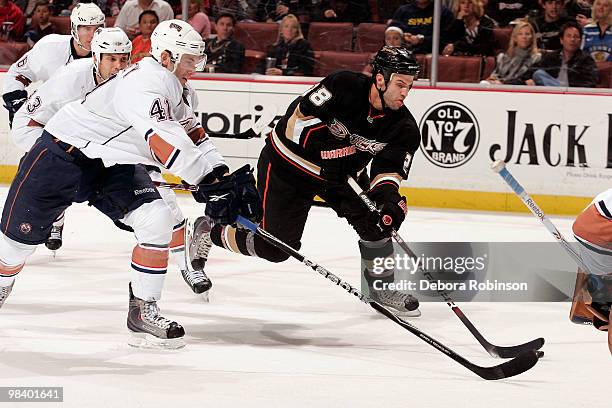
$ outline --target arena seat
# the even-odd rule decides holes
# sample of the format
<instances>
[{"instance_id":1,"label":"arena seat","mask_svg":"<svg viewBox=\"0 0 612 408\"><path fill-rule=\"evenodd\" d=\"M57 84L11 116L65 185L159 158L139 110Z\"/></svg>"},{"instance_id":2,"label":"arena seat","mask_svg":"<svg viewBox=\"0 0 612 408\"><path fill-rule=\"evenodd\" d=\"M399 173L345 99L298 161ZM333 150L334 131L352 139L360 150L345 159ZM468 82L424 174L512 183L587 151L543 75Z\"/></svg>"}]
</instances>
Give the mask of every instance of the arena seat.
<instances>
[{"instance_id":1,"label":"arena seat","mask_svg":"<svg viewBox=\"0 0 612 408\"><path fill-rule=\"evenodd\" d=\"M494 44L494 49L496 54L506 51L511 40L512 28L496 28L493 30Z\"/></svg>"},{"instance_id":2,"label":"arena seat","mask_svg":"<svg viewBox=\"0 0 612 408\"><path fill-rule=\"evenodd\" d=\"M245 23L239 22L234 29L234 39L239 42L248 50L266 51L268 47L275 43L277 41L279 25L275 23L263 23L253 22Z\"/></svg>"},{"instance_id":3,"label":"arena seat","mask_svg":"<svg viewBox=\"0 0 612 408\"><path fill-rule=\"evenodd\" d=\"M597 68L599 79L597 86L599 88L612 88L612 62L597 62Z\"/></svg>"},{"instance_id":4,"label":"arena seat","mask_svg":"<svg viewBox=\"0 0 612 408\"><path fill-rule=\"evenodd\" d=\"M438 82L445 82L476 83L480 81L482 58L478 56L469 57L465 56L443 56L439 58L438 69ZM431 56L427 56L427 71L430 78L431 74L432 67L431 60Z\"/></svg>"},{"instance_id":5,"label":"arena seat","mask_svg":"<svg viewBox=\"0 0 612 408\"><path fill-rule=\"evenodd\" d=\"M496 66L496 58L494 57L488 56L490 57L484 57L484 63L482 72L481 79L485 79L489 77L494 70Z\"/></svg>"},{"instance_id":6,"label":"arena seat","mask_svg":"<svg viewBox=\"0 0 612 408\"><path fill-rule=\"evenodd\" d=\"M24 42L0 42L0 65L5 65L10 66L15 62L24 54L29 50L28 44Z\"/></svg>"},{"instance_id":7,"label":"arena seat","mask_svg":"<svg viewBox=\"0 0 612 408\"><path fill-rule=\"evenodd\" d=\"M257 70L262 60L266 58L266 53L262 51L254 50L245 50L245 58L241 69L241 73L245 74L249 74L257 72Z\"/></svg>"},{"instance_id":8,"label":"arena seat","mask_svg":"<svg viewBox=\"0 0 612 408\"><path fill-rule=\"evenodd\" d=\"M355 51L360 52L377 52L384 44L384 35L387 25L383 24L367 23L362 23L357 26L357 30Z\"/></svg>"},{"instance_id":9,"label":"arena seat","mask_svg":"<svg viewBox=\"0 0 612 408\"><path fill-rule=\"evenodd\" d=\"M352 23L333 23L315 22L310 24L308 36L308 40L313 50L318 51L352 51L353 26Z\"/></svg>"},{"instance_id":10,"label":"arena seat","mask_svg":"<svg viewBox=\"0 0 612 408\"><path fill-rule=\"evenodd\" d=\"M70 34L71 32L70 17L68 16L52 16L51 18L50 16L50 21L55 25L57 32L57 34Z\"/></svg>"},{"instance_id":11,"label":"arena seat","mask_svg":"<svg viewBox=\"0 0 612 408\"><path fill-rule=\"evenodd\" d=\"M315 53L315 62L314 75L317 76L323 77L330 74L335 71L342 70L348 70L358 72L362 72L363 70L370 61L371 53L359 53L335 51L319 51Z\"/></svg>"}]
</instances>

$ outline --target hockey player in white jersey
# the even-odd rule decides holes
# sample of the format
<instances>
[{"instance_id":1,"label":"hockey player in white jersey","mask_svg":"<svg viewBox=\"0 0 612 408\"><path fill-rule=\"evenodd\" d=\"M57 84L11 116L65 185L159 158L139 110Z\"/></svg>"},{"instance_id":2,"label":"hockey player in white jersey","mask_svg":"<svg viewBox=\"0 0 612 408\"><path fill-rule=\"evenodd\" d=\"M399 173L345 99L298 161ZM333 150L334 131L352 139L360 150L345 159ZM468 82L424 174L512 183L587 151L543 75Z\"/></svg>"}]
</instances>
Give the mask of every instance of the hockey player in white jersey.
<instances>
[{"instance_id":1,"label":"hockey player in white jersey","mask_svg":"<svg viewBox=\"0 0 612 408\"><path fill-rule=\"evenodd\" d=\"M28 95L26 89L32 82L46 81L61 67L68 64L74 60L91 56L91 42L95 31L105 23L105 16L97 5L91 3L78 3L74 8L70 16L71 24L71 35L50 34L39 41L36 45L9 68L3 80L3 92L4 107L8 110L9 118L9 127L12 127L13 118L15 114L27 99ZM61 214L54 223L54 227L51 231L46 244L48 248L55 251L61 246L62 232L65 218Z\"/></svg>"},{"instance_id":2,"label":"hockey player in white jersey","mask_svg":"<svg viewBox=\"0 0 612 408\"><path fill-rule=\"evenodd\" d=\"M183 86L190 75L205 62L204 43L199 34L186 22L171 20L159 24L152 36L152 56L119 73L90 92L83 101L75 101L65 106L48 122L42 135L25 157L10 188L2 215L0 243L0 306L10 293L17 275L38 244L43 242L54 218L73 202L87 202L114 220L118 220L132 228L138 242L132 253L129 306L127 325L132 335L131 344L178 347L183 344L184 330L179 324L161 316L157 304L160 298L168 262L168 248L172 234L171 212L155 188L149 176L137 163L162 166L199 189L192 194L197 201L207 203L205 212L214 222L223 225L235 222L238 214L257 221L261 215L261 204L251 169L243 168L229 174L223 158L201 129L187 134L180 122Z\"/></svg>"},{"instance_id":3,"label":"hockey player in white jersey","mask_svg":"<svg viewBox=\"0 0 612 408\"><path fill-rule=\"evenodd\" d=\"M12 125L13 116L26 100L28 95L26 89L30 83L48 80L55 72L59 68L77 59L91 56L91 43L95 30L105 24L105 16L97 5L90 3L78 3L74 8L70 16L71 24L71 35L50 34L42 39L28 52L17 61L11 65L3 80L3 98L5 106L9 113L9 124Z\"/></svg>"},{"instance_id":4,"label":"hockey player in white jersey","mask_svg":"<svg viewBox=\"0 0 612 408\"><path fill-rule=\"evenodd\" d=\"M55 113L68 103L82 98L100 84L119 71L129 66L132 47L131 42L125 33L119 28L98 28L95 33L91 42L92 57L77 60L70 64L60 67L51 78L37 88L15 115L11 132L15 144L26 152L30 150L38 138L42 135L44 127Z\"/></svg>"}]
</instances>

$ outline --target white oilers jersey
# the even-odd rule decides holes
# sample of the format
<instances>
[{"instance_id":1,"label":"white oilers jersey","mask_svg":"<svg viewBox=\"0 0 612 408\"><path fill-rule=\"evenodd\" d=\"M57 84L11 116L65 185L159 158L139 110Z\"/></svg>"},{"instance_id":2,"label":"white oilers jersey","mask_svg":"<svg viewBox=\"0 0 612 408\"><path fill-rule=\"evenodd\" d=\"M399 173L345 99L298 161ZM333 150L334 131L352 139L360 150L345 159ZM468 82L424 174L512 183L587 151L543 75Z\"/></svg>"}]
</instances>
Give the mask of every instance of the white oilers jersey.
<instances>
[{"instance_id":1,"label":"white oilers jersey","mask_svg":"<svg viewBox=\"0 0 612 408\"><path fill-rule=\"evenodd\" d=\"M45 129L55 137L79 149L89 158L101 158L107 167L116 164L144 164L162 166L191 184L196 184L215 167L226 164L210 139L204 135L199 123L188 135L179 121L184 121L191 110L183 101L183 89L177 78L149 56L133 66L122 71L87 94L83 101L75 101L65 106L48 122Z\"/></svg>"},{"instance_id":2,"label":"white oilers jersey","mask_svg":"<svg viewBox=\"0 0 612 408\"><path fill-rule=\"evenodd\" d=\"M46 81L54 74L57 69L73 61L75 52L72 45L72 36L68 35L51 34L44 37L28 52L24 55L16 62L11 65L5 76L3 88L3 94L17 90L24 90L30 83L40 81Z\"/></svg>"},{"instance_id":3,"label":"white oilers jersey","mask_svg":"<svg viewBox=\"0 0 612 408\"><path fill-rule=\"evenodd\" d=\"M44 127L49 121L62 107L70 102L82 99L87 93L95 88L93 58L78 59L67 66L60 67L54 75L37 89L15 115L11 132L16 145L28 152L42 132Z\"/></svg>"}]
</instances>

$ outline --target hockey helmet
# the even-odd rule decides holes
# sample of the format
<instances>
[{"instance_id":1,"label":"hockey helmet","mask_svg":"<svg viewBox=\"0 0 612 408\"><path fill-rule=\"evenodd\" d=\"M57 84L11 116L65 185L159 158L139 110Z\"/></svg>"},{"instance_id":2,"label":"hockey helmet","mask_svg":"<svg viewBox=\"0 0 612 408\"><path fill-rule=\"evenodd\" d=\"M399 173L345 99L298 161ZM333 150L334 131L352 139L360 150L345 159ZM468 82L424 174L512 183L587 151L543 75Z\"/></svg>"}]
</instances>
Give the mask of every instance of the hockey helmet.
<instances>
[{"instance_id":1,"label":"hockey helmet","mask_svg":"<svg viewBox=\"0 0 612 408\"><path fill-rule=\"evenodd\" d=\"M151 36L151 56L161 63L161 54L165 51L169 52L171 61L175 64L175 71L183 55L191 55L199 58L197 65L196 70L201 71L206 63L205 43L200 34L188 23L180 20L173 19L161 22L157 26Z\"/></svg>"},{"instance_id":2,"label":"hockey helmet","mask_svg":"<svg viewBox=\"0 0 612 408\"><path fill-rule=\"evenodd\" d=\"M70 16L71 28L71 34L80 46L84 48L80 41L78 31L78 26L86 26L105 25L105 15L96 4L90 3L77 3L73 9Z\"/></svg>"},{"instance_id":3,"label":"hockey helmet","mask_svg":"<svg viewBox=\"0 0 612 408\"><path fill-rule=\"evenodd\" d=\"M372 74L374 78L377 73L382 73L386 83L388 82L392 74L395 73L416 76L418 75L420 68L418 63L412 52L407 48L403 46L396 47L390 46L383 46L376 54L372 63Z\"/></svg>"},{"instance_id":4,"label":"hockey helmet","mask_svg":"<svg viewBox=\"0 0 612 408\"><path fill-rule=\"evenodd\" d=\"M91 50L94 57L94 65L97 71L98 69L98 65L102 58L102 54L130 54L132 50L132 44L125 32L121 28L98 28L94 34L91 44Z\"/></svg>"}]
</instances>

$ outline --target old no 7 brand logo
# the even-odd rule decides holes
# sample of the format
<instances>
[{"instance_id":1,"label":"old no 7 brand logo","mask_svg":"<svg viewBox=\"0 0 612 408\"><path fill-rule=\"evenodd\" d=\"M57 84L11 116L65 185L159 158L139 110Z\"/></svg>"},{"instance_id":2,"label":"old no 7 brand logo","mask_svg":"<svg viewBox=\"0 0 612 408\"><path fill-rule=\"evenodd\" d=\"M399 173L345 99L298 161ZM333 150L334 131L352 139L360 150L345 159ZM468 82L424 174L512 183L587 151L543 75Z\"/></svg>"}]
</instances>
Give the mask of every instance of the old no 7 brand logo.
<instances>
[{"instance_id":1,"label":"old no 7 brand logo","mask_svg":"<svg viewBox=\"0 0 612 408\"><path fill-rule=\"evenodd\" d=\"M420 147L426 158L435 165L446 168L458 167L470 160L476 151L480 140L480 133L478 124L475 117L469 109L459 103L447 101L436 104L426 112L421 120L420 127L422 138Z\"/></svg>"}]
</instances>

